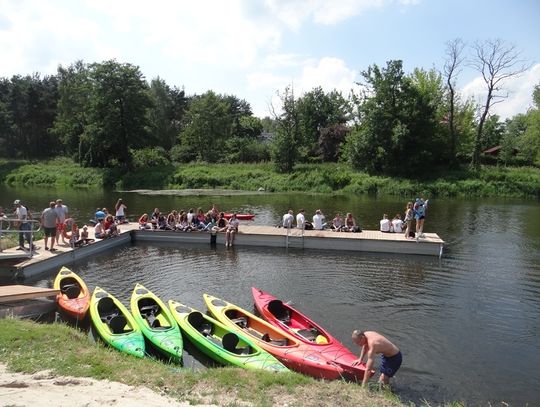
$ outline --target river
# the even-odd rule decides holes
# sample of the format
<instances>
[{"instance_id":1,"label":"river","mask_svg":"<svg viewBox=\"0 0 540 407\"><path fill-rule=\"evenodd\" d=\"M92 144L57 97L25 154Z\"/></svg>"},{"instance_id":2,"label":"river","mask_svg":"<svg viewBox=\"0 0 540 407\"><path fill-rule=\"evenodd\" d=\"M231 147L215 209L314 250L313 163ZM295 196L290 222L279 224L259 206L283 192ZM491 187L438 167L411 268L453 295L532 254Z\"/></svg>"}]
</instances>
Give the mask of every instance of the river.
<instances>
[{"instance_id":1,"label":"river","mask_svg":"<svg viewBox=\"0 0 540 407\"><path fill-rule=\"evenodd\" d=\"M447 243L442 260L435 257L241 247L228 249L224 247L135 244L75 264L71 267L84 278L90 288L100 285L126 302L135 283L141 282L166 300L175 299L199 308L203 307L202 293L209 293L252 309L250 287L256 286L293 303L352 349L350 334L353 329L378 330L399 346L405 361L394 382L395 392L405 401L440 403L460 400L470 405L499 405L503 402L512 406L535 405L540 401L540 206L537 200L481 199L430 199L425 231L438 233ZM254 212L256 224L277 224L287 209L304 207L309 215L320 207L330 220L336 211L353 213L365 229L377 228L383 213L402 213L406 201L398 197L338 196L305 194L199 195L146 195L137 193L85 190L28 189L0 187L1 204L10 207L14 199L20 199L36 212L44 208L51 199L62 198L80 224L90 218L97 207L113 208L117 198L122 196L132 220L158 206L162 211L203 207L206 211L214 202L222 209ZM57 270L25 283L49 287Z\"/></svg>"}]
</instances>

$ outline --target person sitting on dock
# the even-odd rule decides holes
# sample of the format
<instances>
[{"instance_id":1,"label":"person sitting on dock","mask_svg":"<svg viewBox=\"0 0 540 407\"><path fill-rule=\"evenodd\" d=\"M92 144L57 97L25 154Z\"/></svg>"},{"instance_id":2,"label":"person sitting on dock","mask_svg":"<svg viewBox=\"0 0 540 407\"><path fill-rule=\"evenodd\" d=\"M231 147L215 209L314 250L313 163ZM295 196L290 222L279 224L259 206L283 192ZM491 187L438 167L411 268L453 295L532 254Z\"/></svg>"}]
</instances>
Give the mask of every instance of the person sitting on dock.
<instances>
[{"instance_id":1,"label":"person sitting on dock","mask_svg":"<svg viewBox=\"0 0 540 407\"><path fill-rule=\"evenodd\" d=\"M395 375L402 363L402 355L399 348L382 335L374 331L364 331L354 330L352 334L352 339L354 343L362 348L359 358L352 365L361 365L365 356L367 357L365 369L366 373L363 378L362 386L366 385L371 375L366 372L370 372L374 364L374 358L376 354L381 354L381 362L379 383L386 385L389 383L389 379Z\"/></svg>"},{"instance_id":2,"label":"person sitting on dock","mask_svg":"<svg viewBox=\"0 0 540 407\"><path fill-rule=\"evenodd\" d=\"M113 216L109 214L106 218L104 223L103 224L104 229L107 236L110 237L119 235L119 230L114 220Z\"/></svg>"},{"instance_id":3,"label":"person sitting on dock","mask_svg":"<svg viewBox=\"0 0 540 407\"><path fill-rule=\"evenodd\" d=\"M343 227L343 220L339 212L337 212L333 220L332 221L332 230L335 232L341 232L341 231Z\"/></svg>"},{"instance_id":4,"label":"person sitting on dock","mask_svg":"<svg viewBox=\"0 0 540 407\"><path fill-rule=\"evenodd\" d=\"M224 232L227 230L227 226L228 222L224 215L224 212L220 212L217 219L216 224L212 229L213 232Z\"/></svg>"},{"instance_id":5,"label":"person sitting on dock","mask_svg":"<svg viewBox=\"0 0 540 407\"><path fill-rule=\"evenodd\" d=\"M314 216L313 217L313 229L316 230L322 230L326 227L325 218L325 217L320 209L317 209Z\"/></svg>"},{"instance_id":6,"label":"person sitting on dock","mask_svg":"<svg viewBox=\"0 0 540 407\"><path fill-rule=\"evenodd\" d=\"M75 242L75 247L79 247L82 246L87 245L94 242L95 240L89 238L89 235L87 226L85 224L82 229L80 236L80 239Z\"/></svg>"},{"instance_id":7,"label":"person sitting on dock","mask_svg":"<svg viewBox=\"0 0 540 407\"><path fill-rule=\"evenodd\" d=\"M380 231L386 233L392 232L392 224L390 220L389 221L388 216L387 214L383 214L383 218L380 221Z\"/></svg>"},{"instance_id":8,"label":"person sitting on dock","mask_svg":"<svg viewBox=\"0 0 540 407\"><path fill-rule=\"evenodd\" d=\"M236 212L234 212L228 222L226 233L226 241L225 245L228 246L233 246L234 238L235 240L235 235L238 233L239 223Z\"/></svg>"},{"instance_id":9,"label":"person sitting on dock","mask_svg":"<svg viewBox=\"0 0 540 407\"><path fill-rule=\"evenodd\" d=\"M151 229L151 226L147 223L149 223L148 213L144 213L139 219L138 221L139 227L140 230L144 230Z\"/></svg>"},{"instance_id":10,"label":"person sitting on dock","mask_svg":"<svg viewBox=\"0 0 540 407\"><path fill-rule=\"evenodd\" d=\"M96 225L95 224L94 233L96 239L103 239L108 237L104 228L104 220L100 219Z\"/></svg>"},{"instance_id":11,"label":"person sitting on dock","mask_svg":"<svg viewBox=\"0 0 540 407\"><path fill-rule=\"evenodd\" d=\"M283 215L282 222L283 229L284 228L292 228L294 219L293 210L291 209L289 209L287 213Z\"/></svg>"},{"instance_id":12,"label":"person sitting on dock","mask_svg":"<svg viewBox=\"0 0 540 407\"><path fill-rule=\"evenodd\" d=\"M361 228L357 225L356 221L352 214L353 213L347 213L346 216L345 221L345 225L342 230L348 232L352 232L356 233L357 232L361 232Z\"/></svg>"},{"instance_id":13,"label":"person sitting on dock","mask_svg":"<svg viewBox=\"0 0 540 407\"><path fill-rule=\"evenodd\" d=\"M154 230L158 229L158 221L160 214L160 212L158 208L156 207L152 213L150 219L150 221Z\"/></svg>"},{"instance_id":14,"label":"person sitting on dock","mask_svg":"<svg viewBox=\"0 0 540 407\"><path fill-rule=\"evenodd\" d=\"M397 214L396 214L392 221L392 226L394 234L395 233L403 233L403 222L399 213Z\"/></svg>"}]
</instances>

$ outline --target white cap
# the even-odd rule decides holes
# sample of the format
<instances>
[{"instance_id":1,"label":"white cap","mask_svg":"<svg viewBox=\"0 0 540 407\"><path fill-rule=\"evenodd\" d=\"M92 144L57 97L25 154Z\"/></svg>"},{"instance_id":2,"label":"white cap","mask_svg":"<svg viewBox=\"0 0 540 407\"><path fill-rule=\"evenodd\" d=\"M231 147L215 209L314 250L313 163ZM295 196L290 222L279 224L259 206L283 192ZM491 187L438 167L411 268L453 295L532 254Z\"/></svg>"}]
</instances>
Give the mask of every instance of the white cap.
<instances>
[{"instance_id":1,"label":"white cap","mask_svg":"<svg viewBox=\"0 0 540 407\"><path fill-rule=\"evenodd\" d=\"M18 205L22 202L18 199L14 201L14 205Z\"/></svg>"}]
</instances>

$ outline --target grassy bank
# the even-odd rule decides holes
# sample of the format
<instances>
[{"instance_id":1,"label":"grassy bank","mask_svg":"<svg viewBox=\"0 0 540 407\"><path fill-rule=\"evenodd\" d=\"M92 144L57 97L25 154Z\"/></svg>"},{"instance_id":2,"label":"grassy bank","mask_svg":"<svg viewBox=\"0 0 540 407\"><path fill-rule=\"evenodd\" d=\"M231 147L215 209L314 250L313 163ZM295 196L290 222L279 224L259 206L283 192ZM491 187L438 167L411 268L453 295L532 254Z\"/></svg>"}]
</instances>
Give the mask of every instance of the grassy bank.
<instances>
[{"instance_id":1,"label":"grassy bank","mask_svg":"<svg viewBox=\"0 0 540 407\"><path fill-rule=\"evenodd\" d=\"M403 405L396 397L388 393L364 390L356 384L336 381L332 382L319 381L294 373L277 374L269 372L254 372L233 368L215 368L198 372L150 359L136 359L92 342L85 333L62 324L38 324L30 321L9 319L0 319L0 359L12 371L31 373L47 369L59 375L105 379L135 386L145 386L161 394L167 395L181 401L188 401L193 404L210 403L227 406L247 405L260 406L286 405L291 406L321 406L325 405L394 407Z\"/></svg>"},{"instance_id":2,"label":"grassy bank","mask_svg":"<svg viewBox=\"0 0 540 407\"><path fill-rule=\"evenodd\" d=\"M217 188L256 191L261 188L271 192L281 192L304 191L324 193L414 196L420 194L436 197L491 197L525 197L540 198L540 169L529 167L503 167L485 166L477 171L465 169L440 173L421 169L418 179L407 179L395 177L373 176L352 170L349 166L340 164L323 164L297 165L294 172L290 174L282 174L274 172L272 164L197 164L143 168L128 174L121 174L117 171L82 168L66 159L59 159L53 161L29 164L0 161L0 182L12 185L77 186L99 187L112 184L121 189L136 189L140 188L157 189L192 189Z\"/></svg>"}]
</instances>

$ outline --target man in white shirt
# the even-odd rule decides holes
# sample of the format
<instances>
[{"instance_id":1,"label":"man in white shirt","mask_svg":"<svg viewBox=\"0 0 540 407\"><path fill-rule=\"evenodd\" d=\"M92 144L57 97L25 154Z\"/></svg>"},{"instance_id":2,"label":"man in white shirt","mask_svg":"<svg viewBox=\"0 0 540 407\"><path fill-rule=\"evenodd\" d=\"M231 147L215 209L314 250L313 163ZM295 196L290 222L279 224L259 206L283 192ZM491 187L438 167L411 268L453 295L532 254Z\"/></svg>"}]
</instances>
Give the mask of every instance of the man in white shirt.
<instances>
[{"instance_id":1,"label":"man in white shirt","mask_svg":"<svg viewBox=\"0 0 540 407\"><path fill-rule=\"evenodd\" d=\"M297 228L300 229L304 229L305 227L305 215L304 217L305 210L303 209L301 209L297 215L296 218Z\"/></svg>"},{"instance_id":2,"label":"man in white shirt","mask_svg":"<svg viewBox=\"0 0 540 407\"><path fill-rule=\"evenodd\" d=\"M387 233L391 231L391 223L389 219L388 218L387 214L384 214L382 220L380 220L380 231L383 232Z\"/></svg>"},{"instance_id":3,"label":"man in white shirt","mask_svg":"<svg viewBox=\"0 0 540 407\"><path fill-rule=\"evenodd\" d=\"M282 226L285 228L292 228L293 220L294 222L293 210L291 209L287 212L289 213L284 214L283 217Z\"/></svg>"},{"instance_id":4,"label":"man in white shirt","mask_svg":"<svg viewBox=\"0 0 540 407\"><path fill-rule=\"evenodd\" d=\"M400 214L396 214L392 222L393 231L396 233L403 233L403 222L401 219L401 218Z\"/></svg>"},{"instance_id":5,"label":"man in white shirt","mask_svg":"<svg viewBox=\"0 0 540 407\"><path fill-rule=\"evenodd\" d=\"M324 223L325 217L322 213L320 209L318 209L313 217L313 228L316 230L323 230L326 224Z\"/></svg>"},{"instance_id":6,"label":"man in white shirt","mask_svg":"<svg viewBox=\"0 0 540 407\"><path fill-rule=\"evenodd\" d=\"M56 243L59 244L59 239L61 235L62 239L62 244L68 244L64 238L66 225L64 223L67 217L68 211L68 206L64 205L62 199L57 199L56 202L55 211L58 213L57 224Z\"/></svg>"}]
</instances>

